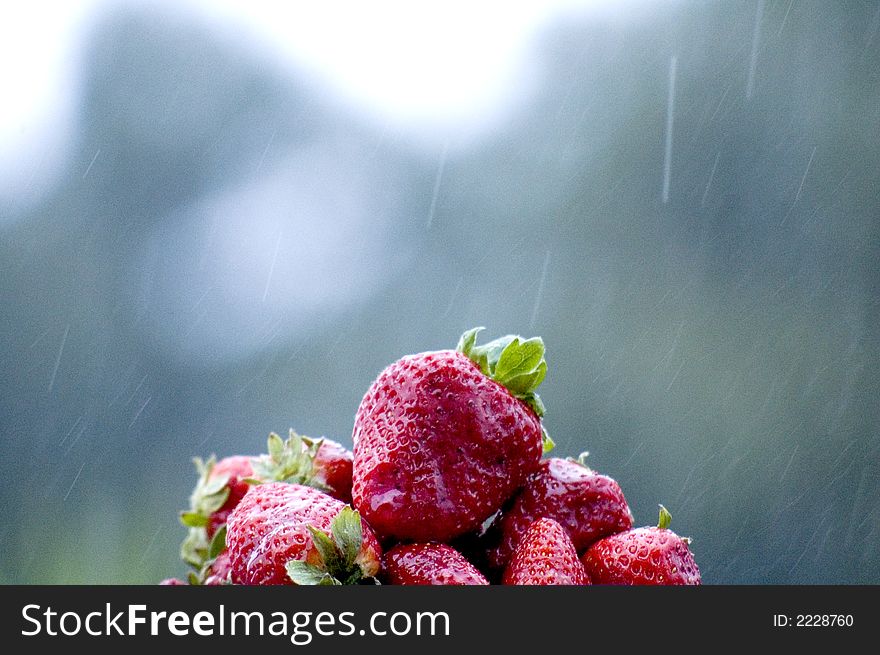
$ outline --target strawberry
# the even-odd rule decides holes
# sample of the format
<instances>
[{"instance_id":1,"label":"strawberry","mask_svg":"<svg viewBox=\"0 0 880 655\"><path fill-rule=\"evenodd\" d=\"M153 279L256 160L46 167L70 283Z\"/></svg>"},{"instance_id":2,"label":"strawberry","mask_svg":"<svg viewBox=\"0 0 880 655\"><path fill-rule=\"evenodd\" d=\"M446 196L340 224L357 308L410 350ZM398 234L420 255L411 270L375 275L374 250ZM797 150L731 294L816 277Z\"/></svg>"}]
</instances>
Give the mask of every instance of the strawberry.
<instances>
[{"instance_id":1,"label":"strawberry","mask_svg":"<svg viewBox=\"0 0 880 655\"><path fill-rule=\"evenodd\" d=\"M160 582L160 586L197 585L216 586L230 584L230 562L228 552L223 545L223 549L216 557L208 559L203 567L189 574L188 583L176 578L169 578ZM220 530L221 539L212 540L213 548L219 548L226 533L225 526Z\"/></svg>"},{"instance_id":2,"label":"strawberry","mask_svg":"<svg viewBox=\"0 0 880 655\"><path fill-rule=\"evenodd\" d=\"M504 503L536 468L543 450L552 446L540 422L545 408L534 391L546 375L543 340L508 336L476 347L478 328L464 333L455 352L450 350L409 355L388 366L370 386L357 411L354 428L353 504L381 537L421 542L444 541L476 529Z\"/></svg>"},{"instance_id":3,"label":"strawberry","mask_svg":"<svg viewBox=\"0 0 880 655\"><path fill-rule=\"evenodd\" d=\"M504 585L586 585L590 583L573 543L564 528L554 520L545 518L534 522L521 538L505 571L503 581Z\"/></svg>"},{"instance_id":4,"label":"strawberry","mask_svg":"<svg viewBox=\"0 0 880 655\"><path fill-rule=\"evenodd\" d=\"M195 458L194 462L200 477L191 497L191 510L182 514L181 519L188 527L206 527L208 539L212 537L225 522L228 515L246 493L249 487L247 479L253 476L251 458L242 456L231 456L217 462L213 457L204 463L200 458Z\"/></svg>"},{"instance_id":5,"label":"strawberry","mask_svg":"<svg viewBox=\"0 0 880 655\"><path fill-rule=\"evenodd\" d=\"M352 472L353 454L337 442L326 438L312 439L290 430L288 439L284 441L275 433L270 434L267 444L268 453L252 460L255 478L261 482L280 481L315 487L346 503L351 502Z\"/></svg>"},{"instance_id":6,"label":"strawberry","mask_svg":"<svg viewBox=\"0 0 880 655\"><path fill-rule=\"evenodd\" d=\"M276 433L271 433L267 441L268 454L257 457L233 456L218 461L213 457L206 462L198 458L194 460L200 478L191 496L190 509L181 513L181 522L191 530L181 546L181 557L195 569L196 573L190 575L190 584L207 584L210 577L214 582L227 579L225 572L220 577L212 570L209 551L213 551L215 557L223 552L225 533L221 534L229 515L245 495L252 483L282 481L315 487L345 502L351 501L351 482L352 454L340 444L328 439L311 439L290 430L289 437L285 442ZM212 548L215 537L218 543Z\"/></svg>"},{"instance_id":7,"label":"strawberry","mask_svg":"<svg viewBox=\"0 0 880 655\"><path fill-rule=\"evenodd\" d=\"M203 584L207 586L212 586L230 584L231 568L231 561L229 551L224 548L213 560L211 563Z\"/></svg>"},{"instance_id":8,"label":"strawberry","mask_svg":"<svg viewBox=\"0 0 880 655\"><path fill-rule=\"evenodd\" d=\"M228 516L249 489L249 480L253 474L251 458L240 456L231 456L218 461L213 456L207 462L195 457L194 462L200 475L190 500L190 510L181 513L180 520L190 530L181 547L181 558L196 570L190 576L190 584L201 584L210 576L213 559L225 549L225 527Z\"/></svg>"},{"instance_id":9,"label":"strawberry","mask_svg":"<svg viewBox=\"0 0 880 655\"><path fill-rule=\"evenodd\" d=\"M383 576L388 583L394 585L489 585L487 579L460 553L447 545L435 543L397 545L386 553L383 559Z\"/></svg>"},{"instance_id":10,"label":"strawberry","mask_svg":"<svg viewBox=\"0 0 880 655\"><path fill-rule=\"evenodd\" d=\"M672 516L661 504L659 520L657 527L642 527L607 537L593 544L582 557L582 563L595 584L631 585L701 585L701 577L698 567L689 549L690 540L677 535L668 529Z\"/></svg>"},{"instance_id":11,"label":"strawberry","mask_svg":"<svg viewBox=\"0 0 880 655\"><path fill-rule=\"evenodd\" d=\"M520 539L532 523L541 518L552 518L567 530L577 551L582 552L593 542L605 536L630 529L632 525L632 516L624 496L617 482L586 467L584 452L578 460L552 458L542 461L537 471L531 475L509 509L502 514L499 524L501 535L499 543L490 550L488 557L491 566L501 570L506 566Z\"/></svg>"},{"instance_id":12,"label":"strawberry","mask_svg":"<svg viewBox=\"0 0 880 655\"><path fill-rule=\"evenodd\" d=\"M314 467L317 472L315 477L329 490L330 495L346 503L350 504L352 500L352 485L353 453L337 442L322 436L320 444L314 459Z\"/></svg>"},{"instance_id":13,"label":"strawberry","mask_svg":"<svg viewBox=\"0 0 880 655\"><path fill-rule=\"evenodd\" d=\"M352 584L375 576L379 570L381 550L373 532L348 505L313 488L297 484L276 482L253 486L229 517L227 539L231 570L231 581L237 584L260 585L283 584Z\"/></svg>"}]
</instances>

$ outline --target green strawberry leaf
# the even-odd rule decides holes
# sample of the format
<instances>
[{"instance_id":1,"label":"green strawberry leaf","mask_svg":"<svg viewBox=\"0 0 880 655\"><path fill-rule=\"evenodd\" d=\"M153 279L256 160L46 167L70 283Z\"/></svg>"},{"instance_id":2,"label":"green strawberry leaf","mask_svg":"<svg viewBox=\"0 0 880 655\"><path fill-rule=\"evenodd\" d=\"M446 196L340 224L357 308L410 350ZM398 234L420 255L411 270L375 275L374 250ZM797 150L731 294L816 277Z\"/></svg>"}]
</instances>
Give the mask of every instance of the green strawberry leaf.
<instances>
[{"instance_id":1,"label":"green strawberry leaf","mask_svg":"<svg viewBox=\"0 0 880 655\"><path fill-rule=\"evenodd\" d=\"M515 335L504 336L480 346L476 345L477 334L485 328L474 328L465 332L459 340L457 350L473 361L484 374L502 385L532 409L539 418L543 417L545 408L535 390L545 379L547 372L544 341L539 337L524 339Z\"/></svg>"},{"instance_id":2,"label":"green strawberry leaf","mask_svg":"<svg viewBox=\"0 0 880 655\"><path fill-rule=\"evenodd\" d=\"M498 378L511 379L533 372L543 362L545 349L543 342L540 338L533 338L521 342L519 337L515 337L501 352L495 367L495 374Z\"/></svg>"},{"instance_id":3,"label":"green strawberry leaf","mask_svg":"<svg viewBox=\"0 0 880 655\"><path fill-rule=\"evenodd\" d=\"M460 338L456 350L471 359L475 360L473 353L478 333L486 328L482 327L477 327L466 331Z\"/></svg>"},{"instance_id":4,"label":"green strawberry leaf","mask_svg":"<svg viewBox=\"0 0 880 655\"><path fill-rule=\"evenodd\" d=\"M542 454L545 455L552 451L555 447L555 443L550 436L546 429L542 427Z\"/></svg>"},{"instance_id":5,"label":"green strawberry leaf","mask_svg":"<svg viewBox=\"0 0 880 655\"><path fill-rule=\"evenodd\" d=\"M515 395L519 395L526 396L530 394L535 395L532 390L541 384L546 376L547 370L546 362L542 362L537 369L510 378L505 382L505 386Z\"/></svg>"},{"instance_id":6,"label":"green strawberry leaf","mask_svg":"<svg viewBox=\"0 0 880 655\"><path fill-rule=\"evenodd\" d=\"M296 585L309 586L319 585L320 586L337 585L342 584L329 573L316 566L300 560L292 560L287 562L285 566L288 576Z\"/></svg>"},{"instance_id":7,"label":"green strawberry leaf","mask_svg":"<svg viewBox=\"0 0 880 655\"><path fill-rule=\"evenodd\" d=\"M284 442L279 435L272 433L268 436L267 447L268 454L253 458L251 462L255 479L261 482L284 482L300 484L313 487L325 492L331 490L323 482L321 478L322 471L315 465L315 459L323 443L323 439L313 439L297 434L294 430L290 430L288 439Z\"/></svg>"},{"instance_id":8,"label":"green strawberry leaf","mask_svg":"<svg viewBox=\"0 0 880 655\"><path fill-rule=\"evenodd\" d=\"M309 525L308 529L311 534L313 542L318 553L326 570L332 572L339 571L342 567L342 559L336 545L329 535L321 530Z\"/></svg>"},{"instance_id":9,"label":"green strawberry leaf","mask_svg":"<svg viewBox=\"0 0 880 655\"><path fill-rule=\"evenodd\" d=\"M335 584L358 584L367 576L364 564L358 561L363 543L363 531L359 513L346 505L332 521L329 534L312 526L307 526L319 558L319 563L307 565L326 575ZM319 580L315 571L294 564L296 576L304 580ZM318 582L297 583L301 584L331 584L331 582ZM370 567L369 573L372 575L376 572Z\"/></svg>"},{"instance_id":10,"label":"green strawberry leaf","mask_svg":"<svg viewBox=\"0 0 880 655\"><path fill-rule=\"evenodd\" d=\"M208 553L208 559L213 560L225 550L226 546L226 541L227 527L225 524L217 530L214 535L209 546Z\"/></svg>"},{"instance_id":11,"label":"green strawberry leaf","mask_svg":"<svg viewBox=\"0 0 880 655\"><path fill-rule=\"evenodd\" d=\"M203 528L190 528L187 536L181 544L180 555L182 560L197 570L200 570L207 558L207 554L209 545L207 541L206 530Z\"/></svg>"},{"instance_id":12,"label":"green strawberry leaf","mask_svg":"<svg viewBox=\"0 0 880 655\"><path fill-rule=\"evenodd\" d=\"M229 474L228 475L220 476L213 477L206 481L200 491L203 496L210 497L221 494L227 486L230 478Z\"/></svg>"},{"instance_id":13,"label":"green strawberry leaf","mask_svg":"<svg viewBox=\"0 0 880 655\"><path fill-rule=\"evenodd\" d=\"M208 574L212 561L225 547L225 526L220 528L209 543L206 529L213 513L219 510L227 501L230 493L229 482L231 476L227 475L212 476L217 459L213 456L206 461L199 458L192 459L200 477L190 497L190 509L181 512L179 517L182 524L190 529L181 546L180 551L181 558L197 572L189 576L200 584Z\"/></svg>"},{"instance_id":14,"label":"green strawberry leaf","mask_svg":"<svg viewBox=\"0 0 880 655\"><path fill-rule=\"evenodd\" d=\"M483 354L490 377L497 380L497 365L503 353L513 342L519 340L511 334L491 341L483 346L477 347L474 350Z\"/></svg>"},{"instance_id":15,"label":"green strawberry leaf","mask_svg":"<svg viewBox=\"0 0 880 655\"><path fill-rule=\"evenodd\" d=\"M273 432L269 436L267 442L267 450L271 459L278 462L282 456L284 448L284 443L280 436Z\"/></svg>"},{"instance_id":16,"label":"green strawberry leaf","mask_svg":"<svg viewBox=\"0 0 880 655\"><path fill-rule=\"evenodd\" d=\"M331 534L337 550L341 555L344 566L348 569L355 565L356 559L363 542L362 528L360 514L346 505L333 520L331 524Z\"/></svg>"},{"instance_id":17,"label":"green strawberry leaf","mask_svg":"<svg viewBox=\"0 0 880 655\"><path fill-rule=\"evenodd\" d=\"M191 511L182 511L179 517L182 524L187 527L195 528L206 527L209 521L208 517L200 513Z\"/></svg>"},{"instance_id":18,"label":"green strawberry leaf","mask_svg":"<svg viewBox=\"0 0 880 655\"><path fill-rule=\"evenodd\" d=\"M230 478L228 475L212 476L212 472L216 463L216 459L213 455L207 462L195 457L193 461L199 475L199 479L190 497L190 509L181 513L180 520L186 527L202 527L206 526L211 515L222 507L228 499L229 493L228 483Z\"/></svg>"},{"instance_id":19,"label":"green strawberry leaf","mask_svg":"<svg viewBox=\"0 0 880 655\"><path fill-rule=\"evenodd\" d=\"M671 523L672 516L665 506L661 504L659 506L659 516L657 528L661 529L668 529Z\"/></svg>"},{"instance_id":20,"label":"green strawberry leaf","mask_svg":"<svg viewBox=\"0 0 880 655\"><path fill-rule=\"evenodd\" d=\"M528 392L518 397L531 408L539 418L543 418L546 411L544 404L540 397L533 392Z\"/></svg>"}]
</instances>

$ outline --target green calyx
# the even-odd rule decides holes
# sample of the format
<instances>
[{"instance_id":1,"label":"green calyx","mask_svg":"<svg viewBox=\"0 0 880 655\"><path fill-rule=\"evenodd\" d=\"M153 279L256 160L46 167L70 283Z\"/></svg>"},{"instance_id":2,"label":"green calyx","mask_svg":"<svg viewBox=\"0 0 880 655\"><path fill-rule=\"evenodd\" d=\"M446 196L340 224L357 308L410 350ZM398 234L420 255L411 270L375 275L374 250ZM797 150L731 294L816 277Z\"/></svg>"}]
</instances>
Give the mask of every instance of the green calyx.
<instances>
[{"instance_id":1,"label":"green calyx","mask_svg":"<svg viewBox=\"0 0 880 655\"><path fill-rule=\"evenodd\" d=\"M225 525L218 529L210 540L208 538L207 527L211 515L222 507L227 501L230 491L228 485L230 475L211 477L217 459L213 456L206 461L195 457L193 461L199 474L199 479L190 498L190 509L180 512L180 522L189 529L187 536L181 544L180 553L182 559L196 571L190 574L190 584L201 584L210 572L210 568L218 554L225 548Z\"/></svg>"},{"instance_id":2,"label":"green calyx","mask_svg":"<svg viewBox=\"0 0 880 655\"><path fill-rule=\"evenodd\" d=\"M657 528L662 529L668 529L671 523L672 517L671 513L667 509L664 505L660 504L659 507L659 516Z\"/></svg>"},{"instance_id":3,"label":"green calyx","mask_svg":"<svg viewBox=\"0 0 880 655\"><path fill-rule=\"evenodd\" d=\"M202 585L212 572L212 567L216 558L226 549L226 538L227 528L224 524L218 529L209 541L207 537L207 531L203 528L190 528L188 535L181 545L181 558L194 569L188 576L189 585Z\"/></svg>"},{"instance_id":4,"label":"green calyx","mask_svg":"<svg viewBox=\"0 0 880 655\"><path fill-rule=\"evenodd\" d=\"M477 334L485 328L480 327L469 330L462 335L456 349L476 363L485 375L505 386L512 394L530 406L539 417L544 416L545 408L535 390L543 381L547 372L547 365L545 359L545 345L540 337L526 339L513 335L504 336L480 346L476 345Z\"/></svg>"},{"instance_id":5,"label":"green calyx","mask_svg":"<svg viewBox=\"0 0 880 655\"><path fill-rule=\"evenodd\" d=\"M183 561L197 570L201 570L208 558L209 543L207 537L207 531L203 528L190 528L186 537L182 543L180 549L180 556Z\"/></svg>"},{"instance_id":6,"label":"green calyx","mask_svg":"<svg viewBox=\"0 0 880 655\"><path fill-rule=\"evenodd\" d=\"M587 463L587 460L589 456L589 451L583 451L575 458L570 457L566 458L567 460L577 464L589 470L591 470Z\"/></svg>"},{"instance_id":7,"label":"green calyx","mask_svg":"<svg viewBox=\"0 0 880 655\"><path fill-rule=\"evenodd\" d=\"M318 562L313 564L302 560L290 560L285 565L289 577L296 585L350 585L376 582L372 577L376 571L367 571L358 560L363 541L361 518L357 510L346 507L331 521L330 534L308 525L318 557Z\"/></svg>"},{"instance_id":8,"label":"green calyx","mask_svg":"<svg viewBox=\"0 0 880 655\"><path fill-rule=\"evenodd\" d=\"M479 367L483 374L501 384L514 396L530 407L540 419L545 415L545 406L535 391L546 377L545 345L541 337L525 339L516 335L506 335L480 346L476 345L477 334L485 328L477 327L467 331L461 336L456 350L469 358ZM554 445L546 430L542 428L545 455Z\"/></svg>"},{"instance_id":9,"label":"green calyx","mask_svg":"<svg viewBox=\"0 0 880 655\"><path fill-rule=\"evenodd\" d=\"M319 478L319 473L315 464L315 459L323 441L322 439L313 439L298 434L291 428L287 441L282 440L280 436L274 433L270 434L267 441L268 454L251 459L255 479L247 480L252 483L271 482L285 482L305 485L324 491L330 490Z\"/></svg>"},{"instance_id":10,"label":"green calyx","mask_svg":"<svg viewBox=\"0 0 880 655\"><path fill-rule=\"evenodd\" d=\"M194 457L193 461L199 474L199 479L190 498L190 509L180 512L180 521L184 526L192 528L202 528L208 525L209 517L215 512L221 508L228 498L229 494L229 475L212 477L211 475L217 459L213 456L206 461Z\"/></svg>"}]
</instances>

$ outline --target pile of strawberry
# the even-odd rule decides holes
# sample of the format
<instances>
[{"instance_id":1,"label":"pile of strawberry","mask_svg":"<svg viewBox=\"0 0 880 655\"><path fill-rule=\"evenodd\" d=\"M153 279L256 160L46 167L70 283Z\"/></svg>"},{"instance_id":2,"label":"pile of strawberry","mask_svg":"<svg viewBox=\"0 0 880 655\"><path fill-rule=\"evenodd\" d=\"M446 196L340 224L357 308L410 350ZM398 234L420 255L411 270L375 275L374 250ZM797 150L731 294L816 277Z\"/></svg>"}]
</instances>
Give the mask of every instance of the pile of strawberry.
<instances>
[{"instance_id":1,"label":"pile of strawberry","mask_svg":"<svg viewBox=\"0 0 880 655\"><path fill-rule=\"evenodd\" d=\"M190 529L180 554L193 569L188 584L323 584L484 585L495 583L518 585L693 585L702 582L687 540L669 530L670 514L661 505L659 526L634 529L631 513L618 482L587 467L583 459L543 458L553 445L542 423L544 404L535 392L547 373L543 340L508 336L477 346L478 328L464 333L456 349L406 356L386 368L370 386L356 414L353 433L354 453L330 439L309 439L292 432L286 441L272 433L266 455L195 461L201 476L181 521ZM161 584L186 584L172 578Z\"/></svg>"}]
</instances>

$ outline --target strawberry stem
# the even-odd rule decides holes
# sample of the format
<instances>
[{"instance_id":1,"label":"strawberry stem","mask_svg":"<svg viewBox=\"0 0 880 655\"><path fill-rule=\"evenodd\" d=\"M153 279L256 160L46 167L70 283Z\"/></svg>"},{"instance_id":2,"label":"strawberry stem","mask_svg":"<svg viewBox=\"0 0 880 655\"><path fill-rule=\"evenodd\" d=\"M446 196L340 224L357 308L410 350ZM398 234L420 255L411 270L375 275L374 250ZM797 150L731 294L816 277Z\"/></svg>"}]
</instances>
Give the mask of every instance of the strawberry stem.
<instances>
[{"instance_id":1,"label":"strawberry stem","mask_svg":"<svg viewBox=\"0 0 880 655\"><path fill-rule=\"evenodd\" d=\"M659 518L657 527L660 529L668 529L671 523L672 517L671 513L667 509L664 505L660 504L659 507Z\"/></svg>"}]
</instances>

